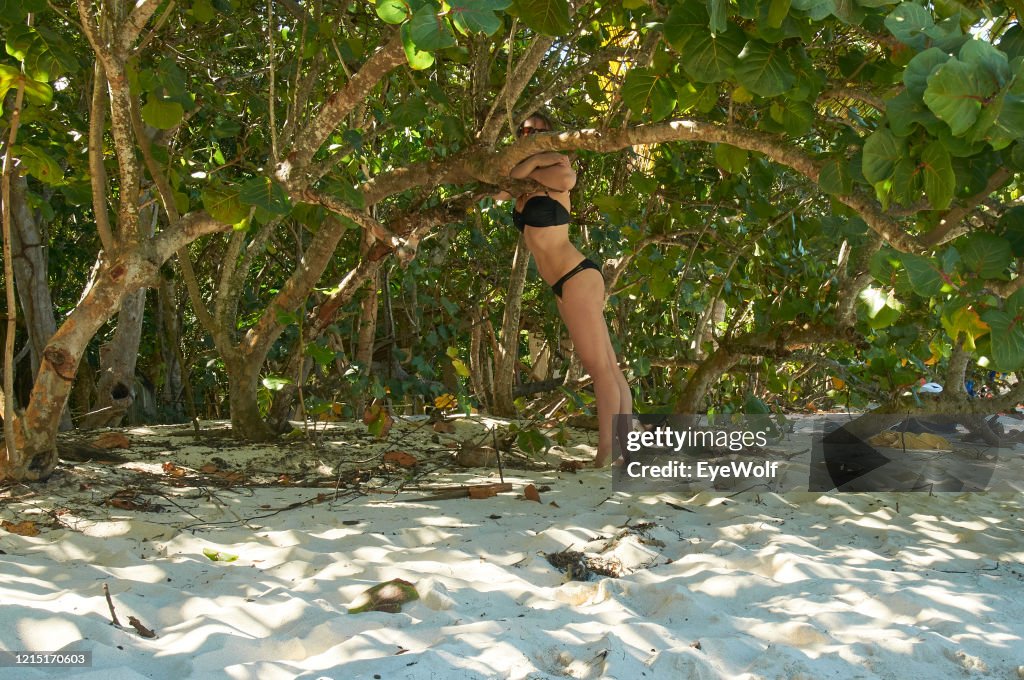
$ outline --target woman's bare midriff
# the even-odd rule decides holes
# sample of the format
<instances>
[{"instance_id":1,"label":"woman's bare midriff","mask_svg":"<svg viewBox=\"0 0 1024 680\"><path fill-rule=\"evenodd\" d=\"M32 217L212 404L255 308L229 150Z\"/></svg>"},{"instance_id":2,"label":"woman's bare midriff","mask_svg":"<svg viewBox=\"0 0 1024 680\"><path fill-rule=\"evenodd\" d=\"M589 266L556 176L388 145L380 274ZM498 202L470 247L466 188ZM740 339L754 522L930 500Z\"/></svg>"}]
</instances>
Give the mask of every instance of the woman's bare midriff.
<instances>
[{"instance_id":1,"label":"woman's bare midriff","mask_svg":"<svg viewBox=\"0 0 1024 680\"><path fill-rule=\"evenodd\" d=\"M526 226L524 233L526 245L533 256L540 276L548 285L552 285L567 272L577 266L584 256L571 242L568 234L569 224L541 227ZM568 193L551 191L546 194L561 203L570 211ZM535 195L546 195L539 193L521 197L516 204L516 209L521 211L526 202Z\"/></svg>"}]
</instances>

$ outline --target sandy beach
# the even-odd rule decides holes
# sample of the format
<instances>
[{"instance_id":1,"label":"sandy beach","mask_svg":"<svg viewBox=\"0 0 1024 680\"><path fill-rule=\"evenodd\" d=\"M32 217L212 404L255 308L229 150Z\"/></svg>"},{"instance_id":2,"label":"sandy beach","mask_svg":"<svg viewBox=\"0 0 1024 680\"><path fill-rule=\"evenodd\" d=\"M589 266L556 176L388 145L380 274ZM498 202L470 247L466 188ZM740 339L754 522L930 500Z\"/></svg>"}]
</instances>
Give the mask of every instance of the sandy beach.
<instances>
[{"instance_id":1,"label":"sandy beach","mask_svg":"<svg viewBox=\"0 0 1024 680\"><path fill-rule=\"evenodd\" d=\"M88 669L0 667L0 678L70 677L81 678L599 678L1024 678L1024 505L1019 494L997 493L690 493L627 494L613 490L609 471L505 468L504 479L514 490L489 498L404 501L427 495L423 488L397 494L356 494L300 484L257 485L263 477L334 475L338 458L363 456L343 430L323 434L344 443L303 453L216 441L195 445L180 427L132 429L127 462L67 464L46 484L7 489L0 516L10 523L33 522L38 536L0 530L0 650L92 652ZM397 613L347 611L366 589L394 578L414 584L419 598L403 604ZM498 482L496 469L439 469L428 478L436 486ZM217 458L216 476L237 468L249 483L195 484L200 466ZM585 458L594 450L583 440L547 456ZM567 574L547 556L580 552L581 563ZM107 584L121 627L113 627L103 585ZM539 489L540 503L522 498L528 483ZM147 639L128 623L129 616L157 636ZM120 508L111 498L131 499L137 509ZM618 576L595 573L595 564Z\"/></svg>"}]
</instances>

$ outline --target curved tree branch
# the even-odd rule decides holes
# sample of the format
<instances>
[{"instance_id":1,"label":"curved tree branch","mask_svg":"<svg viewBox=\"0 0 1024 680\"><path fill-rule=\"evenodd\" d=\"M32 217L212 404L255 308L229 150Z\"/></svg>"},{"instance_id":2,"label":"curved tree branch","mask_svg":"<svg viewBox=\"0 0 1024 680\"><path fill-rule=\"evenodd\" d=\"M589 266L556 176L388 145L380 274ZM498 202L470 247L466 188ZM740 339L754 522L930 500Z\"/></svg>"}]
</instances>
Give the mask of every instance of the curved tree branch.
<instances>
[{"instance_id":1,"label":"curved tree branch","mask_svg":"<svg viewBox=\"0 0 1024 680\"><path fill-rule=\"evenodd\" d=\"M362 185L361 190L367 205L372 205L387 197L415 187L474 181L500 186L504 184L512 167L526 157L545 151L583 150L599 152L611 152L634 146L680 141L707 143L725 143L762 154L775 163L788 167L814 182L818 181L822 165L798 149L788 144L781 137L736 126L690 120L675 120L666 122L607 130L590 129L567 131L561 133L531 135L494 154L479 148L472 148L446 159L432 160L383 173ZM884 213L876 201L862 191L834 197L855 210L875 232L882 236L895 248L904 252L922 253L924 248L917 238L909 234L896 222Z\"/></svg>"}]
</instances>

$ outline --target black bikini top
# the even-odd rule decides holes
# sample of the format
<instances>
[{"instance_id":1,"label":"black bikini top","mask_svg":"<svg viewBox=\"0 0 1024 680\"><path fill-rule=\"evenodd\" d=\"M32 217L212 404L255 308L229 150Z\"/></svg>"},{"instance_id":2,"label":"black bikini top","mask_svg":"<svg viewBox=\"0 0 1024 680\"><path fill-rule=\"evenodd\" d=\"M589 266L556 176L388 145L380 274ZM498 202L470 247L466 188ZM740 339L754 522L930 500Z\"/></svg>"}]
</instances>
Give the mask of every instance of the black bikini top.
<instances>
[{"instance_id":1,"label":"black bikini top","mask_svg":"<svg viewBox=\"0 0 1024 680\"><path fill-rule=\"evenodd\" d=\"M527 200L521 212L514 209L512 215L514 224L520 232L524 231L525 226L540 227L558 226L568 224L571 217L569 211L558 201L546 195L538 195Z\"/></svg>"}]
</instances>

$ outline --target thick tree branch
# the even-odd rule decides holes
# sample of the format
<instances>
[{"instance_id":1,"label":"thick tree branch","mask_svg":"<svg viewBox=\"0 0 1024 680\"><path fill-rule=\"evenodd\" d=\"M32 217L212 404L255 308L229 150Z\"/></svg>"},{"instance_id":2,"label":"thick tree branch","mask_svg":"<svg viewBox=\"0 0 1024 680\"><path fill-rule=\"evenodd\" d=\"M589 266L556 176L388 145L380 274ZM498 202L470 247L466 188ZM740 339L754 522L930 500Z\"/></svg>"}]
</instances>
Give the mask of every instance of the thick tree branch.
<instances>
[{"instance_id":1,"label":"thick tree branch","mask_svg":"<svg viewBox=\"0 0 1024 680\"><path fill-rule=\"evenodd\" d=\"M244 355L263 359L267 348L278 338L285 327L279 317L281 312L288 313L301 307L304 300L331 258L345 230L345 226L334 217L328 217L321 226L316 235L305 249L297 266L268 305L255 325L246 332L239 348ZM315 277L311 284L310 277Z\"/></svg>"},{"instance_id":2,"label":"thick tree branch","mask_svg":"<svg viewBox=\"0 0 1024 680\"><path fill-rule=\"evenodd\" d=\"M304 131L297 135L298 142L289 155L276 168L276 177L287 185L292 185L292 173L298 168L306 168L313 156L346 116L361 102L366 98L372 88L387 74L406 60L400 33L396 30L389 40L371 56L363 66L349 80L345 87L328 98L315 118Z\"/></svg>"},{"instance_id":3,"label":"thick tree branch","mask_svg":"<svg viewBox=\"0 0 1024 680\"><path fill-rule=\"evenodd\" d=\"M155 235L148 247L151 254L145 259L161 264L169 259L181 248L202 236L225 231L231 229L231 225L217 221L204 211L196 211L184 215L177 221Z\"/></svg>"},{"instance_id":4,"label":"thick tree branch","mask_svg":"<svg viewBox=\"0 0 1024 680\"><path fill-rule=\"evenodd\" d=\"M534 134L494 154L475 147L443 160L433 160L386 172L363 184L361 188L367 205L372 205L387 197L415 187L476 181L496 186L504 185L512 167L528 156L545 151L586 150L598 152L611 152L634 146L680 141L707 143L723 143L764 154L771 161L790 168L814 182L818 181L821 165L780 137L731 125L724 125L691 120L675 120L661 123L638 125L633 127L602 130L591 129L568 131L556 134ZM904 252L922 252L924 248L915 237L904 231L901 226L885 214L874 199L861 192L834 197L856 211L872 230L884 237L895 248Z\"/></svg>"},{"instance_id":5,"label":"thick tree branch","mask_svg":"<svg viewBox=\"0 0 1024 680\"><path fill-rule=\"evenodd\" d=\"M152 15L160 4L162 0L141 0L132 11L121 30L117 40L117 49L124 55L128 52L139 36Z\"/></svg>"},{"instance_id":6,"label":"thick tree branch","mask_svg":"<svg viewBox=\"0 0 1024 680\"><path fill-rule=\"evenodd\" d=\"M959 236L963 232L959 228L964 218L994 192L1003 186L1013 177L1013 173L1005 167L999 167L990 177L984 189L963 202L951 208L936 227L922 237L922 243L928 250Z\"/></svg>"},{"instance_id":7,"label":"thick tree branch","mask_svg":"<svg viewBox=\"0 0 1024 680\"><path fill-rule=\"evenodd\" d=\"M538 35L534 39L507 79L500 93L494 100L477 137L485 146L492 147L500 133L502 126L509 116L515 113L512 109L554 43L554 38ZM520 121L513 121L514 124Z\"/></svg>"},{"instance_id":8,"label":"thick tree branch","mask_svg":"<svg viewBox=\"0 0 1024 680\"><path fill-rule=\"evenodd\" d=\"M108 188L106 171L103 159L106 97L105 93L106 77L101 61L97 59L94 66L94 76L92 97L90 106L88 152L94 216L101 245L107 252L113 252L116 248L111 227L107 203Z\"/></svg>"},{"instance_id":9,"label":"thick tree branch","mask_svg":"<svg viewBox=\"0 0 1024 680\"><path fill-rule=\"evenodd\" d=\"M227 339L213 317L202 298L202 294L191 261L187 246L182 246L176 252L183 279L194 311L202 327L215 338L215 344L219 347L228 345Z\"/></svg>"}]
</instances>

